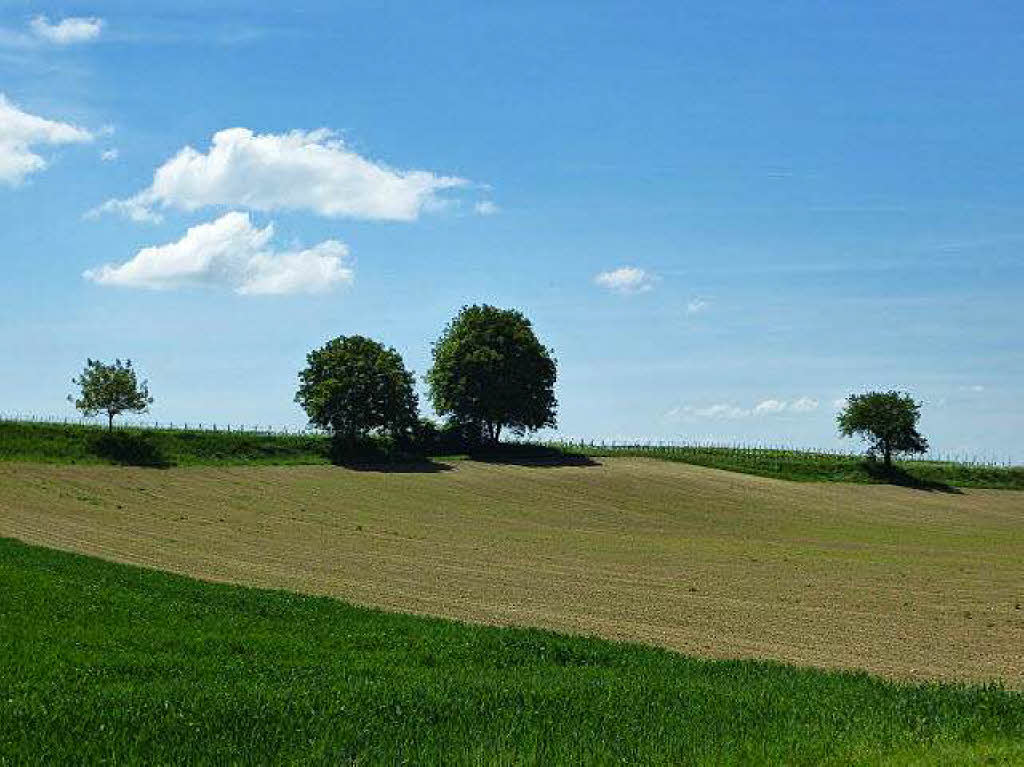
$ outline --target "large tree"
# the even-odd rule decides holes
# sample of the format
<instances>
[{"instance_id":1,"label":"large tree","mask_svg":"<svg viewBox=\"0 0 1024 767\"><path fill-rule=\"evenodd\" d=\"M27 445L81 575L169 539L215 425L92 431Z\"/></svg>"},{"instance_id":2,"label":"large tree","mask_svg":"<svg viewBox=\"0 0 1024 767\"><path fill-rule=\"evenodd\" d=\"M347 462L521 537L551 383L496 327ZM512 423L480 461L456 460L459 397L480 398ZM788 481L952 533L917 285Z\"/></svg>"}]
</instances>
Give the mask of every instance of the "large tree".
<instances>
[{"instance_id":1,"label":"large tree","mask_svg":"<svg viewBox=\"0 0 1024 767\"><path fill-rule=\"evenodd\" d=\"M350 444L376 430L399 438L416 423L418 401L414 389L414 375L406 369L399 352L365 336L338 336L307 355L307 367L299 373L300 384L295 399L305 410L311 424L329 430L340 439Z\"/></svg>"},{"instance_id":2,"label":"large tree","mask_svg":"<svg viewBox=\"0 0 1024 767\"><path fill-rule=\"evenodd\" d=\"M98 360L87 359L87 363L80 376L72 379L72 383L79 387L81 393L77 399L72 395L67 398L85 415L90 417L103 413L108 417L108 430L112 430L113 417L125 412L144 413L154 401L148 391L148 382L144 380L140 382L130 360L122 362L119 358L112 364L106 364Z\"/></svg>"},{"instance_id":3,"label":"large tree","mask_svg":"<svg viewBox=\"0 0 1024 767\"><path fill-rule=\"evenodd\" d=\"M467 427L473 438L482 438L496 444L505 428L519 434L556 425L556 400L554 394L556 364L551 351L539 342L528 319L520 311L500 309L489 305L464 306L433 346L433 365L427 375L432 404L437 413Z\"/></svg>"},{"instance_id":4,"label":"large tree","mask_svg":"<svg viewBox=\"0 0 1024 767\"><path fill-rule=\"evenodd\" d=\"M837 418L840 434L850 437L856 435L869 442L869 454L873 456L881 452L886 469L892 468L892 455L902 453L925 453L928 449L928 442L916 429L921 407L909 394L894 391L850 395Z\"/></svg>"}]
</instances>

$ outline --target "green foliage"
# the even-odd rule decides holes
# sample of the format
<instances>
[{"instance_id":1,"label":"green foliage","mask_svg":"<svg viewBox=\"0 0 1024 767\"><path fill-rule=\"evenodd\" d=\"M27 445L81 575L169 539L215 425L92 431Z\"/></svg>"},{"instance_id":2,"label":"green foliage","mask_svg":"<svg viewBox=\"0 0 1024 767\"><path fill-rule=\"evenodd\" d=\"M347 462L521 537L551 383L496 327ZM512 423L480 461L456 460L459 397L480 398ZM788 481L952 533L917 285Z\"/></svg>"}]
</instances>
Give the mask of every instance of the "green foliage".
<instances>
[{"instance_id":1,"label":"green foliage","mask_svg":"<svg viewBox=\"0 0 1024 767\"><path fill-rule=\"evenodd\" d=\"M856 435L869 442L869 455L882 454L886 468L892 466L892 454L922 454L928 451L928 442L916 429L920 414L920 405L908 394L892 391L849 395L844 409L836 416L840 434L849 437Z\"/></svg>"},{"instance_id":2,"label":"green foliage","mask_svg":"<svg viewBox=\"0 0 1024 767\"><path fill-rule=\"evenodd\" d=\"M418 402L414 389L414 377L405 367L401 357L394 349L362 336L339 336L307 355L307 366L299 375L300 384L295 400L305 409L311 424L331 431L350 446L373 432L386 433L397 439L403 435L416 423Z\"/></svg>"},{"instance_id":3,"label":"green foliage","mask_svg":"<svg viewBox=\"0 0 1024 767\"><path fill-rule=\"evenodd\" d=\"M79 377L72 379L72 383L80 388L80 395L77 399L69 394L68 400L74 402L75 407L85 415L90 417L103 413L108 416L108 428L112 428L113 418L125 412L144 413L154 401L149 393L147 380L140 383L129 359L122 362L119 358L112 364L106 364L98 360L87 359L86 365Z\"/></svg>"},{"instance_id":4,"label":"green foliage","mask_svg":"<svg viewBox=\"0 0 1024 767\"><path fill-rule=\"evenodd\" d=\"M427 375L432 403L436 412L467 428L471 437L483 437L492 442L499 441L503 427L519 434L556 425L554 387L556 376L556 363L550 350L539 342L528 319L517 310L504 310L488 305L473 305L462 309L433 346L433 365Z\"/></svg>"},{"instance_id":5,"label":"green foliage","mask_svg":"<svg viewBox=\"0 0 1024 767\"><path fill-rule=\"evenodd\" d=\"M1024 758L1024 695L992 687L894 684L860 673L825 672L754 661L705 661L647 647L529 630L476 626L354 607L334 600L214 584L0 540L0 763L229 764L858 764L1011 763Z\"/></svg>"}]
</instances>

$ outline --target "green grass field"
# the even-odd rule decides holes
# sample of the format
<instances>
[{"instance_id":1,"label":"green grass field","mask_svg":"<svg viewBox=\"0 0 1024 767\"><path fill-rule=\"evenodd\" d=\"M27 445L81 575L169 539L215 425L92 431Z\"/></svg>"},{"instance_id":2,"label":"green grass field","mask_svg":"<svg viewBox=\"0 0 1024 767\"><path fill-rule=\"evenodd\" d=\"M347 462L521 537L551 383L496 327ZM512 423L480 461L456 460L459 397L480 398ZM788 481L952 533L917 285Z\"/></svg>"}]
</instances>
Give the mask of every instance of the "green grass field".
<instances>
[{"instance_id":1,"label":"green grass field","mask_svg":"<svg viewBox=\"0 0 1024 767\"><path fill-rule=\"evenodd\" d=\"M90 464L121 463L158 466L181 465L290 465L330 463L328 438L320 435L283 435L252 432L118 428L112 441L105 441L103 428L93 426L16 422L0 422L0 460ZM826 481L901 484L929 489L968 488L1024 489L1024 467L914 460L897 462L896 471L886 476L877 465L858 456L805 451L691 446L613 448L583 444L508 445L504 452L513 459L529 458L531 453L552 453L560 455L647 457L793 481Z\"/></svg>"},{"instance_id":2,"label":"green grass field","mask_svg":"<svg viewBox=\"0 0 1024 767\"><path fill-rule=\"evenodd\" d=\"M886 476L880 465L855 455L797 450L688 446L668 446L606 447L583 444L557 446L561 449L592 457L648 457L767 477L797 481L875 483L902 484L924 488L940 489L944 486L969 488L1024 489L1024 466L1007 466L949 461L911 460L895 461L895 472Z\"/></svg>"},{"instance_id":3,"label":"green grass field","mask_svg":"<svg viewBox=\"0 0 1024 767\"><path fill-rule=\"evenodd\" d=\"M526 630L480 627L353 607L330 599L212 584L0 540L0 764L59 763L590 764L943 764L1024 762L1024 696L997 688L894 684L863 674L814 671L761 662L702 661L647 647Z\"/></svg>"}]
</instances>

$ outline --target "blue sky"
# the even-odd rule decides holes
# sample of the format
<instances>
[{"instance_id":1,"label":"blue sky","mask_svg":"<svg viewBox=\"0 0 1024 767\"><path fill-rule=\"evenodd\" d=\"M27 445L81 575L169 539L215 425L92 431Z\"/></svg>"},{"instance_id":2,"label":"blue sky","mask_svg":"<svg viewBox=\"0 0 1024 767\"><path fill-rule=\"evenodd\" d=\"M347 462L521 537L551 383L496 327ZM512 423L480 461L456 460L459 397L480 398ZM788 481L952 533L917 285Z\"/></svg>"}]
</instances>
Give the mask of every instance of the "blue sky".
<instances>
[{"instance_id":1,"label":"blue sky","mask_svg":"<svg viewBox=\"0 0 1024 767\"><path fill-rule=\"evenodd\" d=\"M0 3L0 346L6 361L0 383L0 412L71 415L64 399L86 357L131 357L151 381L156 420L299 424L304 420L292 400L304 353L335 335L362 333L395 346L420 376L428 369L430 344L462 304L484 302L523 309L559 360L560 431L589 438L706 439L835 446L834 401L864 388L901 388L925 402L921 427L937 451L1023 460L1021 301L1024 294L1024 9L1012 2L544 3L298 3L271 9L251 3Z\"/></svg>"}]
</instances>

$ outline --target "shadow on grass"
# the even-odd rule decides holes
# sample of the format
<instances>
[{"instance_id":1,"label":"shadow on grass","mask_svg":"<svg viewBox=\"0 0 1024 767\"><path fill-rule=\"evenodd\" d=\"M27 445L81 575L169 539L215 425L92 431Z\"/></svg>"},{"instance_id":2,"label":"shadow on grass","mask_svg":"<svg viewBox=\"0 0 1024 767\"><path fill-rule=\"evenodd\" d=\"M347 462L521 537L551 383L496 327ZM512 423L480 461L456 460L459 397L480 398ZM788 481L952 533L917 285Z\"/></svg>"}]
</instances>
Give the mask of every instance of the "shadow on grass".
<instances>
[{"instance_id":1,"label":"shadow on grass","mask_svg":"<svg viewBox=\"0 0 1024 767\"><path fill-rule=\"evenodd\" d=\"M450 471L454 468L451 464L435 461L428 458L386 461L380 461L354 458L334 461L335 465L355 471L379 473L411 473L419 474L438 473Z\"/></svg>"},{"instance_id":2,"label":"shadow on grass","mask_svg":"<svg viewBox=\"0 0 1024 767\"><path fill-rule=\"evenodd\" d=\"M905 470L895 466L887 468L884 464L868 460L861 463L864 470L872 479L888 484L931 492L940 492L952 494L962 494L962 490L947 483L916 477Z\"/></svg>"},{"instance_id":3,"label":"shadow on grass","mask_svg":"<svg viewBox=\"0 0 1024 767\"><path fill-rule=\"evenodd\" d=\"M502 445L496 448L483 448L471 451L469 455L472 460L484 463L535 467L539 468L578 467L586 467L601 466L599 462L588 456L567 452L554 448L529 445Z\"/></svg>"},{"instance_id":4,"label":"shadow on grass","mask_svg":"<svg viewBox=\"0 0 1024 767\"><path fill-rule=\"evenodd\" d=\"M88 446L89 452L118 464L154 468L167 468L174 465L172 460L166 456L162 449L146 435L122 431L108 431L91 439Z\"/></svg>"}]
</instances>

